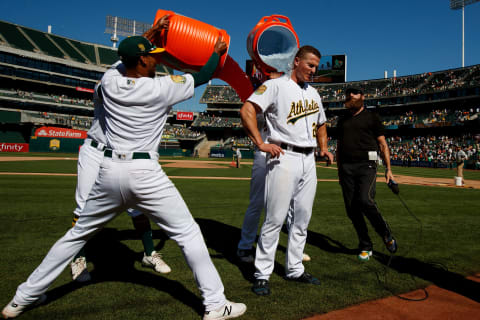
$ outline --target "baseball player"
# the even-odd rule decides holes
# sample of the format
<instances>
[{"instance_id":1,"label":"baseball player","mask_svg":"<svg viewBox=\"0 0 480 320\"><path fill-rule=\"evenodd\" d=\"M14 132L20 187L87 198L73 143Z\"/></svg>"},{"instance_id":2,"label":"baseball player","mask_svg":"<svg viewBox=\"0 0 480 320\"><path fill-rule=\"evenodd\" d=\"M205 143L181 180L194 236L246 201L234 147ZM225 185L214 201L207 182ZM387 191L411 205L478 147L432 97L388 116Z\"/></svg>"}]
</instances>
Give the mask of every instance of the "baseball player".
<instances>
[{"instance_id":1,"label":"baseball player","mask_svg":"<svg viewBox=\"0 0 480 320\"><path fill-rule=\"evenodd\" d=\"M267 154L267 172L265 182L265 218L257 246L255 261L255 280L252 289L257 295L269 295L270 291L268 280L274 268L275 254L281 229L291 204L293 206L292 221L288 235L288 243L285 268L286 279L316 285L320 284L319 280L306 272L302 263L302 259L317 183L314 150L318 143L320 150L320 156L327 156L330 163L334 157L327 149L326 119L320 96L316 90L308 84L320 61L320 52L312 46L302 46L294 57L292 73L279 78L266 81L247 99L240 111L243 125L247 133L259 150ZM263 140L257 126L256 113L264 113L267 125L267 141Z\"/></svg>"},{"instance_id":2,"label":"baseball player","mask_svg":"<svg viewBox=\"0 0 480 320\"><path fill-rule=\"evenodd\" d=\"M103 97L105 113L105 133L107 145L99 172L81 215L76 223L51 249L40 265L25 282L19 286L13 299L2 311L3 317L12 318L18 316L28 306L42 300L45 292L84 244L89 239L120 212L128 208L133 208L142 212L157 224L179 245L189 266L192 271L204 301L205 309L204 320L215 319L226 319L239 316L246 311L246 305L226 300L221 279L211 260L199 227L191 215L179 192L160 167L157 153L163 129L172 106L193 96L195 86L208 82L217 67L220 56L226 52L227 45L219 38L214 47L214 53L198 73L160 77L155 77L156 60L154 56L165 50L154 46L146 37L134 36L122 40L117 51L126 70L126 76L120 75L113 70L121 64L117 62L102 78L98 91ZM155 34L159 31L158 24L152 28Z\"/></svg>"},{"instance_id":3,"label":"baseball player","mask_svg":"<svg viewBox=\"0 0 480 320\"><path fill-rule=\"evenodd\" d=\"M249 198L250 200L249 205L245 213L241 233L241 238L238 245L237 255L241 262L249 263L254 262L254 250L253 245L255 241L261 214L264 207L264 197L266 170L266 154L256 148L254 158L251 177ZM265 124L265 119L263 114L257 114L257 127L261 134L262 140L266 141L267 128ZM287 217L287 229L290 229L290 225L292 221L291 207L290 205ZM309 255L303 252L302 261L310 261L311 259Z\"/></svg>"},{"instance_id":4,"label":"baseball player","mask_svg":"<svg viewBox=\"0 0 480 320\"><path fill-rule=\"evenodd\" d=\"M80 149L77 165L77 185L75 194L76 206L72 223L72 226L74 226L82 211L100 169L100 165L103 160L104 152L106 148L106 138L104 133L105 127L105 113L103 109L103 100L99 97L97 87L94 92L94 120L87 134L87 138ZM133 224L137 232L141 237L144 248L144 256L142 260L142 265L146 267L152 267L156 272L163 273L168 273L172 270L163 260L161 254L155 251L152 236L152 232L149 220L140 211L130 208L126 211L132 219ZM83 282L90 281L91 277L88 271L86 257L84 248L83 247L70 264L71 268L72 279L78 282ZM122 64L111 72L118 72L118 75L125 75L126 70ZM164 29L168 29L168 19L159 20L160 28Z\"/></svg>"}]
</instances>

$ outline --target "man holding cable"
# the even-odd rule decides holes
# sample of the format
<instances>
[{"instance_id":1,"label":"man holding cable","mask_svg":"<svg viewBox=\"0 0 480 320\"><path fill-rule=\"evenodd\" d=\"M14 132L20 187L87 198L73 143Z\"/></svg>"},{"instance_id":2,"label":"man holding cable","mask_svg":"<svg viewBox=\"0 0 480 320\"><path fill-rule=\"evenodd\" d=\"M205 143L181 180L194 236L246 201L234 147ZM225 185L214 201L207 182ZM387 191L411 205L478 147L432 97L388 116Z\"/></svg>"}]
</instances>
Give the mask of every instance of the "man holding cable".
<instances>
[{"instance_id":1,"label":"man holding cable","mask_svg":"<svg viewBox=\"0 0 480 320\"><path fill-rule=\"evenodd\" d=\"M339 180L341 185L347 214L353 224L359 239L359 251L358 258L363 261L368 261L372 255L373 247L364 218L366 216L376 231L382 238L388 250L392 253L397 252L397 243L387 223L382 216L374 200L376 187L378 150L384 162L386 183L393 183L393 175L391 170L389 149L384 134L384 128L378 116L368 111L364 105L364 93L358 88L347 88L345 101L346 115L340 119L337 125L338 138L337 143L337 159Z\"/></svg>"}]
</instances>

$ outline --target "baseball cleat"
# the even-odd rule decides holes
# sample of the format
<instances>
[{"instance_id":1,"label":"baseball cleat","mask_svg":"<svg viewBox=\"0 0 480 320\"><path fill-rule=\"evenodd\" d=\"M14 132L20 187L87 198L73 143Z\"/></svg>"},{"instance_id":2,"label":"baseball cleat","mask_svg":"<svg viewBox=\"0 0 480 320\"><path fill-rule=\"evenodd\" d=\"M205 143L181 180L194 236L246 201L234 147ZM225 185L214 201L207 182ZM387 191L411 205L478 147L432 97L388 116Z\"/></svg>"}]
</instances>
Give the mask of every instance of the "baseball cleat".
<instances>
[{"instance_id":1,"label":"baseball cleat","mask_svg":"<svg viewBox=\"0 0 480 320\"><path fill-rule=\"evenodd\" d=\"M269 295L270 293L269 284L268 280L262 279L256 279L252 287L252 291L256 294L260 296Z\"/></svg>"},{"instance_id":2,"label":"baseball cleat","mask_svg":"<svg viewBox=\"0 0 480 320\"><path fill-rule=\"evenodd\" d=\"M360 252L357 257L358 257L359 260L364 261L368 261L372 255L372 251L370 250L364 250Z\"/></svg>"},{"instance_id":3,"label":"baseball cleat","mask_svg":"<svg viewBox=\"0 0 480 320\"><path fill-rule=\"evenodd\" d=\"M162 258L161 254L156 252L157 251L153 251L151 255L152 256L147 256L144 252L144 256L142 260L142 264L144 267L148 267L153 268L156 272L164 274L170 273L171 269L165 262Z\"/></svg>"},{"instance_id":4,"label":"baseball cleat","mask_svg":"<svg viewBox=\"0 0 480 320\"><path fill-rule=\"evenodd\" d=\"M253 263L255 259L254 256L254 249L252 248L250 249L238 249L237 252L237 257L238 257L240 261L247 263Z\"/></svg>"},{"instance_id":5,"label":"baseball cleat","mask_svg":"<svg viewBox=\"0 0 480 320\"><path fill-rule=\"evenodd\" d=\"M5 306L2 312L2 317L5 319L10 319L18 317L24 311L40 305L44 303L45 302L47 298L45 294L42 294L36 301L30 304L26 305L20 305L14 302L14 300L11 300L9 304Z\"/></svg>"},{"instance_id":6,"label":"baseball cleat","mask_svg":"<svg viewBox=\"0 0 480 320\"><path fill-rule=\"evenodd\" d=\"M91 277L89 271L88 273L87 265L85 257L77 257L71 264L71 268L72 280L79 282L86 282L91 280Z\"/></svg>"},{"instance_id":7,"label":"baseball cleat","mask_svg":"<svg viewBox=\"0 0 480 320\"><path fill-rule=\"evenodd\" d=\"M244 314L247 308L245 304L241 303L235 303L227 300L225 305L218 309L210 311L206 311L204 315L203 320L217 320L235 318L240 316Z\"/></svg>"},{"instance_id":8,"label":"baseball cleat","mask_svg":"<svg viewBox=\"0 0 480 320\"><path fill-rule=\"evenodd\" d=\"M285 277L286 280L293 281L310 284L316 285L320 285L321 284L319 279L306 272L305 271L302 275L296 278Z\"/></svg>"},{"instance_id":9,"label":"baseball cleat","mask_svg":"<svg viewBox=\"0 0 480 320\"><path fill-rule=\"evenodd\" d=\"M385 244L387 249L390 253L394 253L396 252L398 248L396 239L392 236L390 236L385 242Z\"/></svg>"},{"instance_id":10,"label":"baseball cleat","mask_svg":"<svg viewBox=\"0 0 480 320\"><path fill-rule=\"evenodd\" d=\"M302 261L305 262L311 261L311 258L308 254L304 253L303 252Z\"/></svg>"}]
</instances>

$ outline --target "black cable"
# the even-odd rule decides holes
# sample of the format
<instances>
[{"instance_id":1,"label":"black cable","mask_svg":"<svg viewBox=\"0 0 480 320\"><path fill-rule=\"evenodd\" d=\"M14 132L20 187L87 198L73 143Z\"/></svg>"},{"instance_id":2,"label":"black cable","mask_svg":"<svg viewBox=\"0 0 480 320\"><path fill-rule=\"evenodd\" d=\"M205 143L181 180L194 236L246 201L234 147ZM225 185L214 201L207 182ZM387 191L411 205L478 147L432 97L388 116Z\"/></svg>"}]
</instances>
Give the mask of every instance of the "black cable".
<instances>
[{"instance_id":1,"label":"black cable","mask_svg":"<svg viewBox=\"0 0 480 320\"><path fill-rule=\"evenodd\" d=\"M389 185L392 190L394 194L396 194L403 206L407 211L417 222L419 226L418 238L414 243L403 255L407 255L413 248L418 246L421 242L423 238L423 225L421 221L410 209L400 195L398 185L393 180L393 187ZM388 291L394 296L400 299L408 301L415 301L417 302L426 300L429 296L428 292L425 287L421 289L424 293L424 297L416 299L404 297L398 294L393 293L388 287L387 276L387 271L390 266L394 256L391 252L389 259L385 267L385 277L384 288ZM415 288L417 288L417 282L413 274L409 274L414 283Z\"/></svg>"}]
</instances>

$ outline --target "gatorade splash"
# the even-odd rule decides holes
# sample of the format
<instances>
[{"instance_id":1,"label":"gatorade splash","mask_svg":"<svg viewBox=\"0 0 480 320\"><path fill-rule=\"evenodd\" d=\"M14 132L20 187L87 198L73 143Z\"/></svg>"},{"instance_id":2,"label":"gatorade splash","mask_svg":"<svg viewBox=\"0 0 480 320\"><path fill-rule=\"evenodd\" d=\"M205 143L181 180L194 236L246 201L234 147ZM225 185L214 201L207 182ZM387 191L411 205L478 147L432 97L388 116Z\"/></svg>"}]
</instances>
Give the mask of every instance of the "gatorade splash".
<instances>
[{"instance_id":1,"label":"gatorade splash","mask_svg":"<svg viewBox=\"0 0 480 320\"><path fill-rule=\"evenodd\" d=\"M278 15L263 17L251 31L247 39L247 50L250 56L255 62L257 66L266 76L273 72L282 72L287 73L293 68L292 63L299 47L299 42L298 37L292 26L290 21L286 16Z\"/></svg>"}]
</instances>

